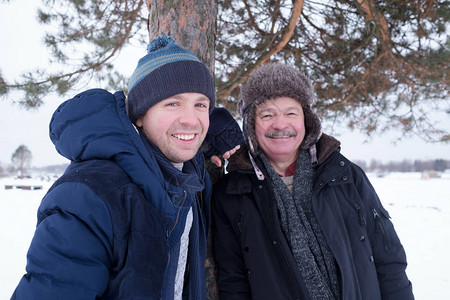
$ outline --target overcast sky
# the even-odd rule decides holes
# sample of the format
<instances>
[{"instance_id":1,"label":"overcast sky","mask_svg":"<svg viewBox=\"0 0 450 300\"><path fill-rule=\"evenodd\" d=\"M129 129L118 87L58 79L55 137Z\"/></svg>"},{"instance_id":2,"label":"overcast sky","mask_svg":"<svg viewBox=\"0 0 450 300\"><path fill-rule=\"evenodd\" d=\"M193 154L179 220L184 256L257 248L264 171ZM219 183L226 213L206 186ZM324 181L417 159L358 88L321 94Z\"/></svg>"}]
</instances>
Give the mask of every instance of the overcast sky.
<instances>
[{"instance_id":1,"label":"overcast sky","mask_svg":"<svg viewBox=\"0 0 450 300\"><path fill-rule=\"evenodd\" d=\"M11 82L23 72L31 70L37 67L45 69L48 64L48 58L47 49L43 46L41 41L43 32L36 21L36 6L41 2L37 0L14 0L9 4L0 2L0 40L2 45L0 49L0 68L7 81ZM77 91L64 98L56 96L50 96L44 99L44 105L37 111L26 111L13 104L14 94L5 99L0 99L0 162L4 165L10 164L12 153L22 144L26 145L31 151L33 156L32 166L39 166L64 163L68 161L59 155L54 148L48 136L48 125L54 111L60 103L78 93ZM384 161L397 161L405 159L434 159L441 158L450 160L450 144L428 144L418 138L408 139L393 145L395 133L390 133L373 138L364 144L365 137L361 134L338 130L335 134L342 143L342 153L352 160L367 160L376 159ZM144 49L132 49L122 53L117 61L120 71L126 75L132 73L139 58L145 54ZM447 128L450 128L450 121L447 115L442 114L442 119L437 121ZM96 87L93 82L92 87Z\"/></svg>"}]
</instances>

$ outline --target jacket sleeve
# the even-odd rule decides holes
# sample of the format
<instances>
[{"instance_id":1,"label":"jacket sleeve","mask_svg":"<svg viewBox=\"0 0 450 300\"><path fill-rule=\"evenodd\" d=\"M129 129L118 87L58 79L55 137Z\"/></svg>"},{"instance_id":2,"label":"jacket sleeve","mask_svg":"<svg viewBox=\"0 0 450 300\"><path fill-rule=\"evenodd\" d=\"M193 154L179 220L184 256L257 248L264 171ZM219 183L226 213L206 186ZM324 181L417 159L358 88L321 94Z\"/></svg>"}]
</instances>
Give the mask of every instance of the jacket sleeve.
<instances>
[{"instance_id":1,"label":"jacket sleeve","mask_svg":"<svg viewBox=\"0 0 450 300\"><path fill-rule=\"evenodd\" d=\"M407 264L405 251L394 228L393 224L387 211L383 206L378 196L366 175L361 169L357 168L357 173L355 180L359 192L365 207L368 234L372 248L374 261L379 282L381 294L383 300L410 300L414 299L411 282L409 281L405 271Z\"/></svg>"},{"instance_id":2,"label":"jacket sleeve","mask_svg":"<svg viewBox=\"0 0 450 300\"><path fill-rule=\"evenodd\" d=\"M109 279L109 270L112 263L111 243L112 239L112 227L108 209L105 203L90 189L84 184L71 182L58 185L45 196L38 211L38 223L27 256L26 274L22 277L11 299L95 299L101 296L107 287Z\"/></svg>"},{"instance_id":3,"label":"jacket sleeve","mask_svg":"<svg viewBox=\"0 0 450 300\"><path fill-rule=\"evenodd\" d=\"M235 119L226 108L219 107L215 107L210 114L210 125L206 136L202 146L202 151L207 159L209 159L214 155L219 156L239 145L243 145L244 141L243 135L239 125Z\"/></svg>"},{"instance_id":4,"label":"jacket sleeve","mask_svg":"<svg viewBox=\"0 0 450 300\"><path fill-rule=\"evenodd\" d=\"M240 244L235 232L233 224L238 222L233 220L238 214L233 213L233 196L225 194L225 185L223 181L215 185L213 191L212 205L213 239L214 249L217 266L219 292L221 300L251 299L251 295L249 283L246 275L245 264L242 254Z\"/></svg>"}]
</instances>

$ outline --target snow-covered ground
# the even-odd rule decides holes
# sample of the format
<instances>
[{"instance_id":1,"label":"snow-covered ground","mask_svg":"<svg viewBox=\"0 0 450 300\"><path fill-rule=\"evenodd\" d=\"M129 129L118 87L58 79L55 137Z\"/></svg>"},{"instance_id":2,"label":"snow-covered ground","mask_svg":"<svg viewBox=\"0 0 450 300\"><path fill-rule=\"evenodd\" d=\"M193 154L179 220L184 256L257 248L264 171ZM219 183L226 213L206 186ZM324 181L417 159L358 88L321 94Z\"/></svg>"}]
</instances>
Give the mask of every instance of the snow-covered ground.
<instances>
[{"instance_id":1,"label":"snow-covered ground","mask_svg":"<svg viewBox=\"0 0 450 300\"><path fill-rule=\"evenodd\" d=\"M384 205L389 211L400 238L406 249L409 264L407 272L412 282L416 299L421 300L450 300L450 259L448 259L450 243L450 173L444 173L441 178L423 180L420 173L393 173L380 178L374 175L369 176ZM41 199L51 184L51 181L41 181L37 179L20 180L21 184L43 185L43 189L35 190L5 189L5 185L17 183L13 179L3 178L0 183L0 299L9 299L15 287L25 271L26 253L33 234L36 223L36 212Z\"/></svg>"}]
</instances>

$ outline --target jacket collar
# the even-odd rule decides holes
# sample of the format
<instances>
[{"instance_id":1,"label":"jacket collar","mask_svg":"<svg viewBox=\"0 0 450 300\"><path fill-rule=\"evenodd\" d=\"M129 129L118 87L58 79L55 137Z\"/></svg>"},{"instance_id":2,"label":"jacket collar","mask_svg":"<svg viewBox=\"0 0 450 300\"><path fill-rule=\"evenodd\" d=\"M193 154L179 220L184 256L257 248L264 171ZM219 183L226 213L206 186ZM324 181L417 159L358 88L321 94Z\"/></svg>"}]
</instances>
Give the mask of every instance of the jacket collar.
<instances>
[{"instance_id":1,"label":"jacket collar","mask_svg":"<svg viewBox=\"0 0 450 300\"><path fill-rule=\"evenodd\" d=\"M318 162L316 167L319 168L321 164L325 162L334 151L340 149L340 142L333 137L323 133L321 137L316 144ZM248 153L248 147L244 146L239 149L230 159L227 168L227 172L238 171L249 171L254 170Z\"/></svg>"}]
</instances>

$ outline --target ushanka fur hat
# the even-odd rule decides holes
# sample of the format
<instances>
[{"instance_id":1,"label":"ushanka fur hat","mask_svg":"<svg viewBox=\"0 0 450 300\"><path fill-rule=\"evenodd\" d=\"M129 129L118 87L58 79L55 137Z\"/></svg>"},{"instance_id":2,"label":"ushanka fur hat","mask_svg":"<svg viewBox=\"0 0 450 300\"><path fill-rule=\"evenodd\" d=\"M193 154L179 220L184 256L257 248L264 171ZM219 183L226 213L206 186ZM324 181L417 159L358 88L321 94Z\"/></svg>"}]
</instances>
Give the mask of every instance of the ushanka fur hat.
<instances>
[{"instance_id":1,"label":"ushanka fur hat","mask_svg":"<svg viewBox=\"0 0 450 300\"><path fill-rule=\"evenodd\" d=\"M255 111L257 106L268 100L273 100L280 97L289 97L298 101L302 106L305 119L305 137L300 147L302 149L307 149L316 143L321 134L321 125L318 116L313 112L311 107L315 100L315 93L311 82L303 73L292 67L279 63L269 63L261 66L251 75L245 84L241 87L239 109L241 115L243 119L243 123L244 137L252 153L257 155L258 146L255 134Z\"/></svg>"}]
</instances>

